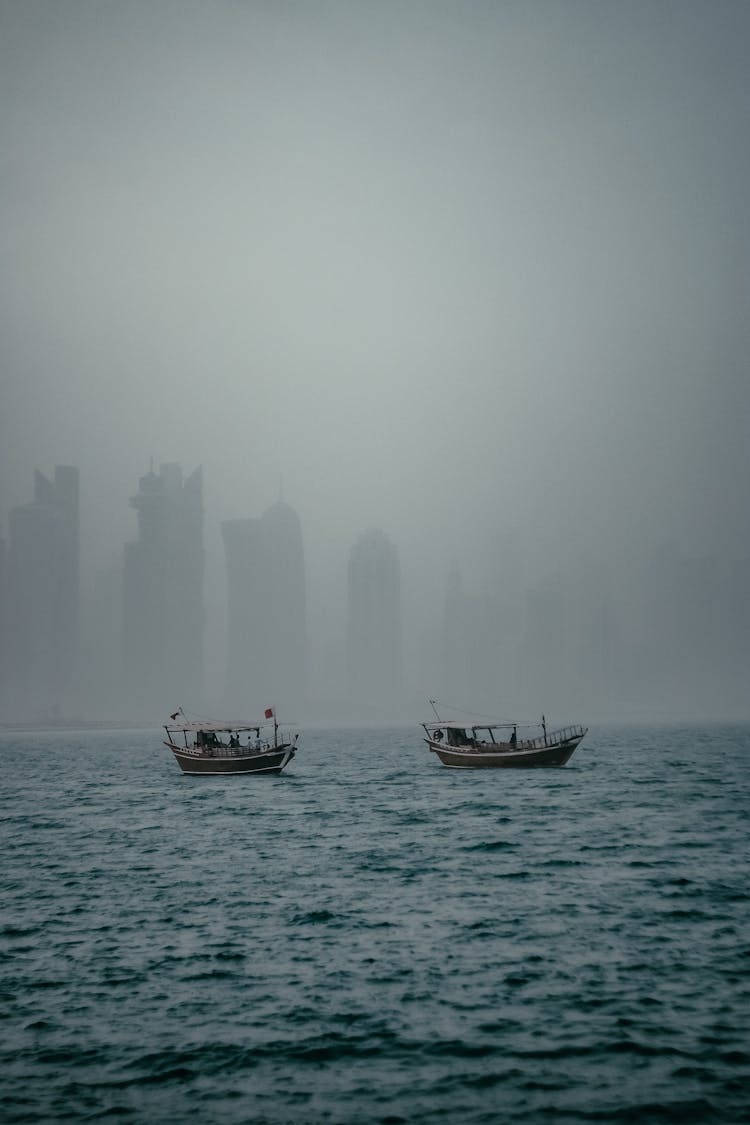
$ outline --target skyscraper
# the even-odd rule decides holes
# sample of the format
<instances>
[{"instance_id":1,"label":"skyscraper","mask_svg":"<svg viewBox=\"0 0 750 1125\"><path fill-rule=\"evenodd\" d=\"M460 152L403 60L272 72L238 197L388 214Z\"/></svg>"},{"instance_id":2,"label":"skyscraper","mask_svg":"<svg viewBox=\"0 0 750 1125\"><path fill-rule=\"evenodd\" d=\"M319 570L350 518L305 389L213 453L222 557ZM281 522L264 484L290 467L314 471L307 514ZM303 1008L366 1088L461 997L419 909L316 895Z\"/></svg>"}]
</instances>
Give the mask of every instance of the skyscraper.
<instances>
[{"instance_id":1,"label":"skyscraper","mask_svg":"<svg viewBox=\"0 0 750 1125\"><path fill-rule=\"evenodd\" d=\"M77 467L57 466L53 482L37 470L34 477L34 500L12 510L9 519L9 543L7 557L5 625L7 629L7 653L13 656L6 663L9 706L19 715L60 716L74 701L78 660L79 567L79 481Z\"/></svg>"},{"instance_id":2,"label":"skyscraper","mask_svg":"<svg viewBox=\"0 0 750 1125\"><path fill-rule=\"evenodd\" d=\"M255 715L268 706L276 706L282 714L292 718L305 703L307 691L307 657L304 550L299 517L289 505L280 500L269 508L260 518L232 520L222 524L227 570L227 705L234 716Z\"/></svg>"},{"instance_id":3,"label":"skyscraper","mask_svg":"<svg viewBox=\"0 0 750 1125\"><path fill-rule=\"evenodd\" d=\"M361 535L350 552L348 578L347 678L350 701L357 706L367 705L374 709L374 713L382 714L382 705L397 705L401 702L403 689L401 605L400 600L400 566L396 548L382 531L372 528Z\"/></svg>"},{"instance_id":4,"label":"skyscraper","mask_svg":"<svg viewBox=\"0 0 750 1125\"><path fill-rule=\"evenodd\" d=\"M257 699L255 695L271 689L267 683L264 656L266 633L264 590L266 572L261 523L258 518L228 520L222 523L227 579L227 641L226 696L227 713L239 718L255 714L258 709L270 705Z\"/></svg>"},{"instance_id":5,"label":"skyscraper","mask_svg":"<svg viewBox=\"0 0 750 1125\"><path fill-rule=\"evenodd\" d=\"M512 665L504 664L503 640L509 633L508 623L504 617L500 601L490 588L466 592L460 571L454 568L448 574L444 611L444 649L443 676L445 699L465 701L465 706L496 714L498 707L512 707L518 705Z\"/></svg>"},{"instance_id":6,"label":"skyscraper","mask_svg":"<svg viewBox=\"0 0 750 1125\"><path fill-rule=\"evenodd\" d=\"M9 655L8 616L7 552L4 538L0 534L0 714L4 713L8 702L9 692L8 674L9 670L8 659Z\"/></svg>"},{"instance_id":7,"label":"skyscraper","mask_svg":"<svg viewBox=\"0 0 750 1125\"><path fill-rule=\"evenodd\" d=\"M443 627L443 658L441 683L447 699L463 700L467 697L468 681L467 671L468 665L468 647L466 601L462 576L456 567L452 567L448 576L444 606Z\"/></svg>"},{"instance_id":8,"label":"skyscraper","mask_svg":"<svg viewBox=\"0 0 750 1125\"><path fill-rule=\"evenodd\" d=\"M138 515L138 539L125 546L123 591L124 684L127 704L132 714L157 719L178 705L197 708L203 691L203 645L204 623L203 578L204 573L202 471L200 467L184 480L179 464L162 464L158 476L152 470L139 480L139 493L129 501Z\"/></svg>"}]
</instances>

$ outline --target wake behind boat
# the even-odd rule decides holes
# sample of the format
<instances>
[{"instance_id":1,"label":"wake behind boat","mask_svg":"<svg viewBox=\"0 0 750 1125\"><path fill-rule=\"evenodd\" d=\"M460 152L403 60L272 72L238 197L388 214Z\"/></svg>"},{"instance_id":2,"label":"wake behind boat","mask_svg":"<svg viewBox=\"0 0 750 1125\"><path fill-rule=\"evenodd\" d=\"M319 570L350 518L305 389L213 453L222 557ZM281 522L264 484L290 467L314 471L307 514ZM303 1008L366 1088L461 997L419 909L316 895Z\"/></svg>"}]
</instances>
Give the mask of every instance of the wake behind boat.
<instances>
[{"instance_id":1,"label":"wake behind boat","mask_svg":"<svg viewBox=\"0 0 750 1125\"><path fill-rule=\"evenodd\" d=\"M163 742L172 752L182 771L190 775L220 774L280 773L295 755L298 733L289 739L281 734L273 708L265 711L265 721L244 724L203 721L188 722L181 708L170 717L170 723L165 725L166 738Z\"/></svg>"},{"instance_id":2,"label":"wake behind boat","mask_svg":"<svg viewBox=\"0 0 750 1125\"><path fill-rule=\"evenodd\" d=\"M540 725L543 733L537 737L518 738L519 724L502 722L469 722L457 720L444 721L439 718L422 724L430 751L435 753L443 765L452 768L516 768L564 766L587 733L587 728L575 725L548 732L544 717Z\"/></svg>"}]
</instances>

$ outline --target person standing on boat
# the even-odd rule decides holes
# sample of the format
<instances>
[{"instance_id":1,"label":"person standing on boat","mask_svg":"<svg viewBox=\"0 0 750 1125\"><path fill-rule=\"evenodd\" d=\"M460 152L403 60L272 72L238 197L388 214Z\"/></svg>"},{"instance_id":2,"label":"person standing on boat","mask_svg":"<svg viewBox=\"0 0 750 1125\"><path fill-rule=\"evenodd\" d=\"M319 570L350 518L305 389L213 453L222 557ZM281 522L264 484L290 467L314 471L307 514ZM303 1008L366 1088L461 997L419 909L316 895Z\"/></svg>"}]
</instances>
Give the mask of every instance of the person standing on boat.
<instances>
[{"instance_id":1,"label":"person standing on boat","mask_svg":"<svg viewBox=\"0 0 750 1125\"><path fill-rule=\"evenodd\" d=\"M509 741L510 745L515 749L517 744L517 729L514 725Z\"/></svg>"}]
</instances>

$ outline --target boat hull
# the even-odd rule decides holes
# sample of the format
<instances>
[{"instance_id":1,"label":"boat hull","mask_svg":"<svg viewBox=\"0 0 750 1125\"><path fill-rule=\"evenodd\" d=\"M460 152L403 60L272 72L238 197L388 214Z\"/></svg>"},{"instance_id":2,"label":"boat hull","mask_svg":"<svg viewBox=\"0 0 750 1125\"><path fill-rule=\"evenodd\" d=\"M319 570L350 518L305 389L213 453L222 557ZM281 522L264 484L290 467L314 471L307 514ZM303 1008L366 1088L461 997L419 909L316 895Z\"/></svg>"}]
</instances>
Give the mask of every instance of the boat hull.
<instances>
[{"instance_id":1,"label":"boat hull","mask_svg":"<svg viewBox=\"0 0 750 1125\"><path fill-rule=\"evenodd\" d=\"M280 773L294 756L295 748L287 744L265 752L245 755L237 754L230 756L215 756L195 751L169 743L165 743L171 750L183 773L191 775L226 775L233 774Z\"/></svg>"},{"instance_id":2,"label":"boat hull","mask_svg":"<svg viewBox=\"0 0 750 1125\"><path fill-rule=\"evenodd\" d=\"M582 739L582 735L552 745L541 747L496 750L467 747L450 747L430 739L426 740L431 751L435 753L443 765L452 768L476 769L489 768L537 768L565 766Z\"/></svg>"}]
</instances>

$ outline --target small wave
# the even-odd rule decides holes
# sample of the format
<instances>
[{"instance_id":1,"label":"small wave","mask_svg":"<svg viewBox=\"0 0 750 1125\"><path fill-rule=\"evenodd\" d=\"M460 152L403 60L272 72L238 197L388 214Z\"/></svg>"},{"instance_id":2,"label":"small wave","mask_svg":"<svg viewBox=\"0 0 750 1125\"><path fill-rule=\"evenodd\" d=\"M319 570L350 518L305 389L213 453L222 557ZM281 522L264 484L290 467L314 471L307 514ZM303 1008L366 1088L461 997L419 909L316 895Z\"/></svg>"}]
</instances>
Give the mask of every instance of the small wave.
<instances>
[{"instance_id":1,"label":"small wave","mask_svg":"<svg viewBox=\"0 0 750 1125\"><path fill-rule=\"evenodd\" d=\"M716 1078L713 1071L705 1066L695 1065L684 1065L676 1068L672 1072L672 1077L676 1079L696 1079L700 1081L712 1081Z\"/></svg>"},{"instance_id":2,"label":"small wave","mask_svg":"<svg viewBox=\"0 0 750 1125\"><path fill-rule=\"evenodd\" d=\"M295 1045L284 1045L283 1049L284 1057L295 1059L301 1062L313 1063L375 1057L390 1052L396 1054L411 1049L417 1049L417 1044L409 1044L399 1038L395 1032L383 1028L375 1034L365 1032L358 1035L346 1035L332 1031L314 1040Z\"/></svg>"},{"instance_id":3,"label":"small wave","mask_svg":"<svg viewBox=\"0 0 750 1125\"><path fill-rule=\"evenodd\" d=\"M745 1066L750 1064L750 1054L740 1050L731 1050L720 1055L721 1061L726 1064Z\"/></svg>"},{"instance_id":4,"label":"small wave","mask_svg":"<svg viewBox=\"0 0 750 1125\"><path fill-rule=\"evenodd\" d=\"M427 1044L422 1047L423 1053L429 1056L443 1056L473 1058L483 1058L498 1053L499 1049L495 1045L467 1042L460 1040L442 1040L432 1044Z\"/></svg>"},{"instance_id":5,"label":"small wave","mask_svg":"<svg viewBox=\"0 0 750 1125\"><path fill-rule=\"evenodd\" d=\"M627 1106L617 1107L600 1114L588 1114L589 1119L596 1119L617 1122L630 1122L646 1125L673 1121L679 1125L685 1122L696 1122L700 1125L706 1125L710 1122L722 1122L727 1121L712 1103L705 1099L644 1103L635 1103Z\"/></svg>"},{"instance_id":6,"label":"small wave","mask_svg":"<svg viewBox=\"0 0 750 1125\"><path fill-rule=\"evenodd\" d=\"M539 979L541 973L510 973L504 977L504 983L513 988L523 987Z\"/></svg>"},{"instance_id":7,"label":"small wave","mask_svg":"<svg viewBox=\"0 0 750 1125\"><path fill-rule=\"evenodd\" d=\"M40 925L34 925L26 926L10 924L6 924L0 927L0 938L30 937L41 932L42 928Z\"/></svg>"},{"instance_id":8,"label":"small wave","mask_svg":"<svg viewBox=\"0 0 750 1125\"><path fill-rule=\"evenodd\" d=\"M714 921L714 915L705 911L696 909L688 909L672 908L674 909L664 911L660 916L660 921L699 922L710 921Z\"/></svg>"},{"instance_id":9,"label":"small wave","mask_svg":"<svg viewBox=\"0 0 750 1125\"><path fill-rule=\"evenodd\" d=\"M602 1046L605 1053L620 1054L631 1054L647 1058L656 1058L671 1055L684 1056L688 1053L672 1046L660 1044L652 1046L629 1039L618 1039Z\"/></svg>"},{"instance_id":10,"label":"small wave","mask_svg":"<svg viewBox=\"0 0 750 1125\"><path fill-rule=\"evenodd\" d=\"M477 1026L477 1030L486 1034L501 1034L505 1036L509 1034L514 1034L519 1032L522 1026L519 1022L511 1020L498 1020L496 1021L482 1023Z\"/></svg>"},{"instance_id":11,"label":"small wave","mask_svg":"<svg viewBox=\"0 0 750 1125\"><path fill-rule=\"evenodd\" d=\"M523 1072L516 1068L510 1068L503 1071L484 1072L479 1074L462 1076L461 1085L469 1089L475 1089L479 1090L492 1089L500 1085L514 1082L522 1077ZM497 1120L494 1116L490 1120Z\"/></svg>"},{"instance_id":12,"label":"small wave","mask_svg":"<svg viewBox=\"0 0 750 1125\"><path fill-rule=\"evenodd\" d=\"M212 968L198 973L186 973L181 979L192 982L209 980L216 981L226 979L238 978L238 973L229 969Z\"/></svg>"},{"instance_id":13,"label":"small wave","mask_svg":"<svg viewBox=\"0 0 750 1125\"><path fill-rule=\"evenodd\" d=\"M315 910L294 916L291 920L291 924L296 926L313 925L317 925L332 922L341 922L341 918L333 912L327 909Z\"/></svg>"},{"instance_id":14,"label":"small wave","mask_svg":"<svg viewBox=\"0 0 750 1125\"><path fill-rule=\"evenodd\" d=\"M473 935L473 937L481 939L488 938L495 938L497 935L497 930L494 924L489 921L481 920L466 925L464 929Z\"/></svg>"},{"instance_id":15,"label":"small wave","mask_svg":"<svg viewBox=\"0 0 750 1125\"><path fill-rule=\"evenodd\" d=\"M207 1075L251 1069L256 1065L263 1053L262 1049L255 1049L222 1043L213 1043L198 1047L179 1049L166 1049L141 1055L132 1060L126 1068L129 1074L106 1081L101 1084L120 1088L143 1083L158 1083L170 1081L176 1078L186 1078L196 1074Z\"/></svg>"}]
</instances>

